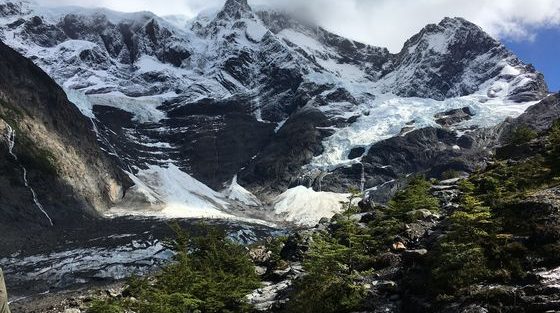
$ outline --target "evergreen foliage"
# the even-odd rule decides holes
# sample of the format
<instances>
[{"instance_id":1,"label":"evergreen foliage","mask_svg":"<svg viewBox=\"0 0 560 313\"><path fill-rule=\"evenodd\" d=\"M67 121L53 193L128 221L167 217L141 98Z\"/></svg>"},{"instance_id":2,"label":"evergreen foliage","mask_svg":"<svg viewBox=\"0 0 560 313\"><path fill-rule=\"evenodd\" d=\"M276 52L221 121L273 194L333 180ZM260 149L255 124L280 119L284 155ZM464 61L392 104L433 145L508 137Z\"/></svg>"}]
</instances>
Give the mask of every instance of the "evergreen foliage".
<instances>
[{"instance_id":1,"label":"evergreen foliage","mask_svg":"<svg viewBox=\"0 0 560 313\"><path fill-rule=\"evenodd\" d=\"M389 207L393 210L393 215L401 215L412 211L421 210L428 210L432 212L439 212L439 200L430 194L431 183L421 176L417 176L412 178L407 187L397 193L389 203Z\"/></svg>"},{"instance_id":2,"label":"evergreen foliage","mask_svg":"<svg viewBox=\"0 0 560 313\"><path fill-rule=\"evenodd\" d=\"M396 236L403 232L408 213L418 210L427 210L434 212L439 211L439 200L430 194L431 183L420 176L412 179L407 187L395 196L387 208L379 207L375 213L375 219L367 225L359 224L355 214L359 212L358 208L352 205L358 194L353 192L348 207L345 212L336 216L332 219L330 229L326 231L315 233L304 263L306 275L299 279L294 286L295 290L287 311L300 313L325 312L352 312L365 309L364 304L367 292L359 282L361 278L374 273L377 254L389 248Z\"/></svg>"},{"instance_id":3,"label":"evergreen foliage","mask_svg":"<svg viewBox=\"0 0 560 313\"><path fill-rule=\"evenodd\" d=\"M512 133L510 138L510 142L511 144L520 145L528 142L536 138L538 135L534 130L525 125L521 125L516 128Z\"/></svg>"},{"instance_id":4,"label":"evergreen foliage","mask_svg":"<svg viewBox=\"0 0 560 313\"><path fill-rule=\"evenodd\" d=\"M114 303L95 303L87 313L107 312L131 311L139 313L173 313L206 312L210 313L227 312L249 312L250 308L245 300L245 296L260 286L260 281L248 256L244 247L229 240L224 232L212 227L207 227L204 236L190 237L177 226L174 226L177 236L176 240L168 243L169 247L173 248L176 253L174 262L165 268L153 278L132 279L129 283L127 293L131 296L122 301Z\"/></svg>"}]
</instances>

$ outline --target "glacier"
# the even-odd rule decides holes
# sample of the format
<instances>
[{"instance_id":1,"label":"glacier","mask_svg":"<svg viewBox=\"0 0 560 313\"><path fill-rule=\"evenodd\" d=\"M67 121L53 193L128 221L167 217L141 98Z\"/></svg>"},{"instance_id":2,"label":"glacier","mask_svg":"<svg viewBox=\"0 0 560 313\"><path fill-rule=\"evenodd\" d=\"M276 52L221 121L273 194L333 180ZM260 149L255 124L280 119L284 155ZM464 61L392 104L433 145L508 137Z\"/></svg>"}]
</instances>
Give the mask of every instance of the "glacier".
<instances>
[{"instance_id":1,"label":"glacier","mask_svg":"<svg viewBox=\"0 0 560 313\"><path fill-rule=\"evenodd\" d=\"M496 126L508 117L516 117L544 96L540 86L542 78L532 67L523 63L478 27L459 18L446 18L441 23L428 26L407 42L399 54L391 54L387 49L363 44L340 37L314 25L308 25L274 8L251 9L244 1L227 1L222 10L204 12L189 21L176 17L160 17L148 12L129 13L74 7L44 7L28 2L18 2L19 12L0 16L0 39L35 62L65 89L69 98L91 122L105 151L119 160L123 168L135 183L129 201L106 212L107 216L137 215L173 218L204 218L237 219L261 223L289 222L310 225L339 211L341 203L347 196L343 191L325 192L295 178L275 189L250 183L242 172L262 156L267 147L256 147L252 158L243 156L228 172L215 177L225 162L215 146L213 174L201 173L209 165L195 163L197 144L216 145L216 137L228 130L228 119L253 117L249 128L259 125L255 135L276 139L283 135L282 130L298 112L307 109L322 112L328 125L315 127L317 131L327 133L321 141L322 150L300 166L298 176L319 172L322 178L338 169L362 163L361 191L375 189L365 179L363 157L349 159L349 153L356 148L365 148L365 154L378 142L427 127L443 127L436 122L436 114L454 109L468 108L475 115L449 128L459 137L477 128ZM125 125L111 125L114 114L132 117ZM461 61L451 58L452 47L464 49ZM478 52L462 44L475 39ZM246 206L253 212L240 212L238 205ZM450 63L461 67L457 74ZM232 138L249 142L254 138ZM137 205L140 198L147 206Z\"/></svg>"}]
</instances>

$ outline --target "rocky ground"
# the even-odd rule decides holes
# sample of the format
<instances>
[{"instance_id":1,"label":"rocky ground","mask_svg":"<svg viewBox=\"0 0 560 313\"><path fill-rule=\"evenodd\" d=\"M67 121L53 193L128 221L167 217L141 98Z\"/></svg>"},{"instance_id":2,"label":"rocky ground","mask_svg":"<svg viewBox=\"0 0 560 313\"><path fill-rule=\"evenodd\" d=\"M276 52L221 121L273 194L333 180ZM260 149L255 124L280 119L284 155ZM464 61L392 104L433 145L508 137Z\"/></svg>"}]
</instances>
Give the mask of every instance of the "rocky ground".
<instances>
[{"instance_id":1,"label":"rocky ground","mask_svg":"<svg viewBox=\"0 0 560 313\"><path fill-rule=\"evenodd\" d=\"M396 239L390 250L381 253L383 259L387 262L387 266L370 277L364 277L359 283L367 289L378 310L371 312L397 312L402 305L402 291L399 281L407 267L425 257L428 252L426 239L435 234L440 224L444 219L439 215L426 210L420 210L410 213L418 219L406 225L406 232ZM288 300L294 280L305 274L301 264L303 260L313 233L328 230L336 227L336 223L324 218L315 228L305 231L292 234L282 246L280 250L280 256L283 261L280 266L271 259L273 253L264 246L257 246L251 250L251 256L257 265L257 270L266 282L264 287L257 290L249 296L250 301L258 311L280 312L284 309L284 305ZM450 179L433 186L432 193L444 201L443 207L447 214L456 206L455 201L459 192L456 184L459 179ZM364 227L375 216L375 211L356 214L350 217Z\"/></svg>"},{"instance_id":2,"label":"rocky ground","mask_svg":"<svg viewBox=\"0 0 560 313\"><path fill-rule=\"evenodd\" d=\"M481 312L555 312L560 310L560 268L539 266L528 270L523 281L516 283L487 283L470 286L467 292L451 301L443 301L441 306L434 308L429 297L411 288L411 283L422 271L438 239L446 233L450 216L460 208L462 191L459 185L460 179L451 179L438 182L431 187L430 193L440 199L441 209L438 214L428 210L416 210L408 213L411 222L405 224L405 231L394 238L392 245L376 253L376 269L373 273L361 276L354 282L367 291L366 301L370 310L363 312ZM257 312L283 312L294 291L296 281L306 274L303 264L314 234L318 232L330 232L337 228L336 218L332 220L323 219L315 228L294 232L280 241L270 237L250 246L249 254L255 265L255 270L261 277L264 285L246 297ZM123 283L95 283L82 288L76 288L57 293L40 295L14 302L12 306L14 312L53 312L76 313L83 312L96 299L120 299L123 295ZM553 232L557 227L560 209L560 192L557 186L534 192L518 204L533 210L527 214L527 221L537 219L540 225L546 225ZM361 213L352 215L351 219L364 228L375 216L379 206L361 202Z\"/></svg>"},{"instance_id":3,"label":"rocky ground","mask_svg":"<svg viewBox=\"0 0 560 313\"><path fill-rule=\"evenodd\" d=\"M434 307L434 302L411 286L417 284L424 285L416 279L422 279L419 273L423 271L430 251L435 248L437 238L446 233L447 218L459 209L461 191L457 184L460 179L453 179L440 182L433 186L431 191L441 202L441 212L436 214L427 210L409 212L415 222L407 223L405 232L395 238L391 247L385 251L379 251L377 257L383 265L377 267L372 275L367 275L354 282L367 290L368 312L460 312L467 313L506 312L560 312L560 268L539 266L526 271L524 280L518 283L503 283L479 284L471 286L467 292L452 301L443 301L441 305ZM266 282L263 288L257 290L247 297L258 311L275 312L285 312L285 305L292 295L294 281L306 274L301 265L314 233L336 228L336 222L324 220L313 229L291 235L282 246L280 254L282 262L274 260L272 251L263 246L259 246L251 250L251 256L257 265L257 270ZM526 214L528 219L536 218L552 232L557 231L560 208L560 192L558 187L535 192L518 204L536 210L531 214ZM375 216L375 211L352 215L352 218L364 227Z\"/></svg>"},{"instance_id":4,"label":"rocky ground","mask_svg":"<svg viewBox=\"0 0 560 313\"><path fill-rule=\"evenodd\" d=\"M211 221L181 220L174 221L132 218L118 218L109 220L98 220L91 223L57 230L44 231L42 238L21 238L22 245L13 245L0 255L0 265L4 270L10 297L14 312L30 312L30 307L38 311L51 303L58 303L58 299L80 295L94 287L107 285L134 275L144 275L155 271L171 259L172 253L163 246L164 241L175 236L169 224L177 222L191 233L196 234L200 227L199 223L206 223L225 228L232 239L245 244L254 242L277 232L275 229L257 225L247 225L224 221Z\"/></svg>"},{"instance_id":5,"label":"rocky ground","mask_svg":"<svg viewBox=\"0 0 560 313\"><path fill-rule=\"evenodd\" d=\"M50 294L43 294L24 299L14 301L10 304L12 313L77 313L84 312L91 303L93 301L97 299L104 299L119 296L122 291L124 283L112 283L110 284L99 284L77 289L68 290L63 292Z\"/></svg>"}]
</instances>

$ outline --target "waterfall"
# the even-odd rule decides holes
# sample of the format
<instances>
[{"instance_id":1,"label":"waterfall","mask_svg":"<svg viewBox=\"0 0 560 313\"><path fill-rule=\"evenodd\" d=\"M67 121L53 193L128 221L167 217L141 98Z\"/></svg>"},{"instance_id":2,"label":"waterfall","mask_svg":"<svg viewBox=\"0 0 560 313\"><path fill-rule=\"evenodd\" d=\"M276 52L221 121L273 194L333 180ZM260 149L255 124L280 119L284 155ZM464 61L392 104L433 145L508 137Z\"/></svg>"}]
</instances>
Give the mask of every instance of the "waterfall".
<instances>
[{"instance_id":1,"label":"waterfall","mask_svg":"<svg viewBox=\"0 0 560 313\"><path fill-rule=\"evenodd\" d=\"M29 185L29 183L27 179L27 172L26 168L22 167L23 171L23 177L25 186L28 188L32 195L33 199L34 202L36 206L45 216L48 220L50 225L54 227L53 221L45 210L41 203L39 201L36 193L33 188Z\"/></svg>"},{"instance_id":2,"label":"waterfall","mask_svg":"<svg viewBox=\"0 0 560 313\"><path fill-rule=\"evenodd\" d=\"M50 225L54 227L53 221L45 210L41 203L39 201L36 193L29 183L27 177L27 171L25 167L20 163L18 158L16 154L15 154L13 150L15 146L16 132L11 126L6 123L7 127L7 134L5 135L8 143L8 152L18 163L23 172L23 179L25 187L29 190L32 195L35 206L37 207L48 220Z\"/></svg>"},{"instance_id":3,"label":"waterfall","mask_svg":"<svg viewBox=\"0 0 560 313\"><path fill-rule=\"evenodd\" d=\"M360 191L362 194L365 190L365 185L366 181L365 176L365 167L362 161L361 164L361 170L362 168L361 175L361 186Z\"/></svg>"},{"instance_id":4,"label":"waterfall","mask_svg":"<svg viewBox=\"0 0 560 313\"><path fill-rule=\"evenodd\" d=\"M6 135L8 143L8 150L10 155L16 160L17 160L17 156L14 154L13 149L15 145L15 132L10 125L6 124L7 126L8 131Z\"/></svg>"}]
</instances>

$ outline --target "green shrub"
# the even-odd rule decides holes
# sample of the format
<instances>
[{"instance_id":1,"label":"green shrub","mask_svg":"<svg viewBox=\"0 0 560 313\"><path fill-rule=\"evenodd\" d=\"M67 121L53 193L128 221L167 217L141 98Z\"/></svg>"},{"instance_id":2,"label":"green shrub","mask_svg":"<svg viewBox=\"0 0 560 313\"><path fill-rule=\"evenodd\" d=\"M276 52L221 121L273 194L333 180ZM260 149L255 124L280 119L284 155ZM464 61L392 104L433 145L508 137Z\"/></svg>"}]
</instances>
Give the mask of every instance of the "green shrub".
<instances>
[{"instance_id":1,"label":"green shrub","mask_svg":"<svg viewBox=\"0 0 560 313\"><path fill-rule=\"evenodd\" d=\"M442 179L446 180L451 179L458 178L461 176L461 172L458 171L453 169L449 169L442 173Z\"/></svg>"},{"instance_id":2,"label":"green shrub","mask_svg":"<svg viewBox=\"0 0 560 313\"><path fill-rule=\"evenodd\" d=\"M411 180L406 188L398 192L389 203L389 207L394 211L393 213L401 216L411 211L424 209L433 212L438 212L440 208L439 199L431 194L430 191L432 184L423 177L417 176Z\"/></svg>"},{"instance_id":3,"label":"green shrub","mask_svg":"<svg viewBox=\"0 0 560 313\"><path fill-rule=\"evenodd\" d=\"M288 312L308 313L323 312L327 313L344 312L351 312L360 309L365 295L365 290L354 283L354 272L351 265L357 250L341 244L334 238L327 235L315 235L310 250L304 263L306 274L296 282L294 295L288 306Z\"/></svg>"},{"instance_id":4,"label":"green shrub","mask_svg":"<svg viewBox=\"0 0 560 313\"><path fill-rule=\"evenodd\" d=\"M167 244L176 251L174 262L166 267L152 279L148 278L131 279L127 293L137 301L124 300L117 304L110 304L115 307L133 311L137 313L179 313L202 312L214 313L223 312L249 312L250 308L245 298L247 294L261 285L258 277L244 247L229 240L224 232L213 227L205 227L205 232L203 236L190 237L177 226L173 226L177 235L175 240ZM93 306L88 313L96 313L100 305L110 306L106 303Z\"/></svg>"},{"instance_id":5,"label":"green shrub","mask_svg":"<svg viewBox=\"0 0 560 313\"><path fill-rule=\"evenodd\" d=\"M489 271L486 258L484 254L484 250L480 245L473 243L466 243L450 241L444 241L437 246L435 253L432 254L433 259L431 260L433 265L431 272L432 283L436 290L443 294L450 293L452 294L458 290L480 281L487 277Z\"/></svg>"},{"instance_id":6,"label":"green shrub","mask_svg":"<svg viewBox=\"0 0 560 313\"><path fill-rule=\"evenodd\" d=\"M88 310L87 312L90 313L124 313L124 310L120 305L116 304L112 304L100 301L95 301L92 305Z\"/></svg>"},{"instance_id":7,"label":"green shrub","mask_svg":"<svg viewBox=\"0 0 560 313\"><path fill-rule=\"evenodd\" d=\"M519 145L526 143L536 138L538 135L534 130L525 125L521 125L516 128L512 133L509 139L510 144Z\"/></svg>"}]
</instances>

